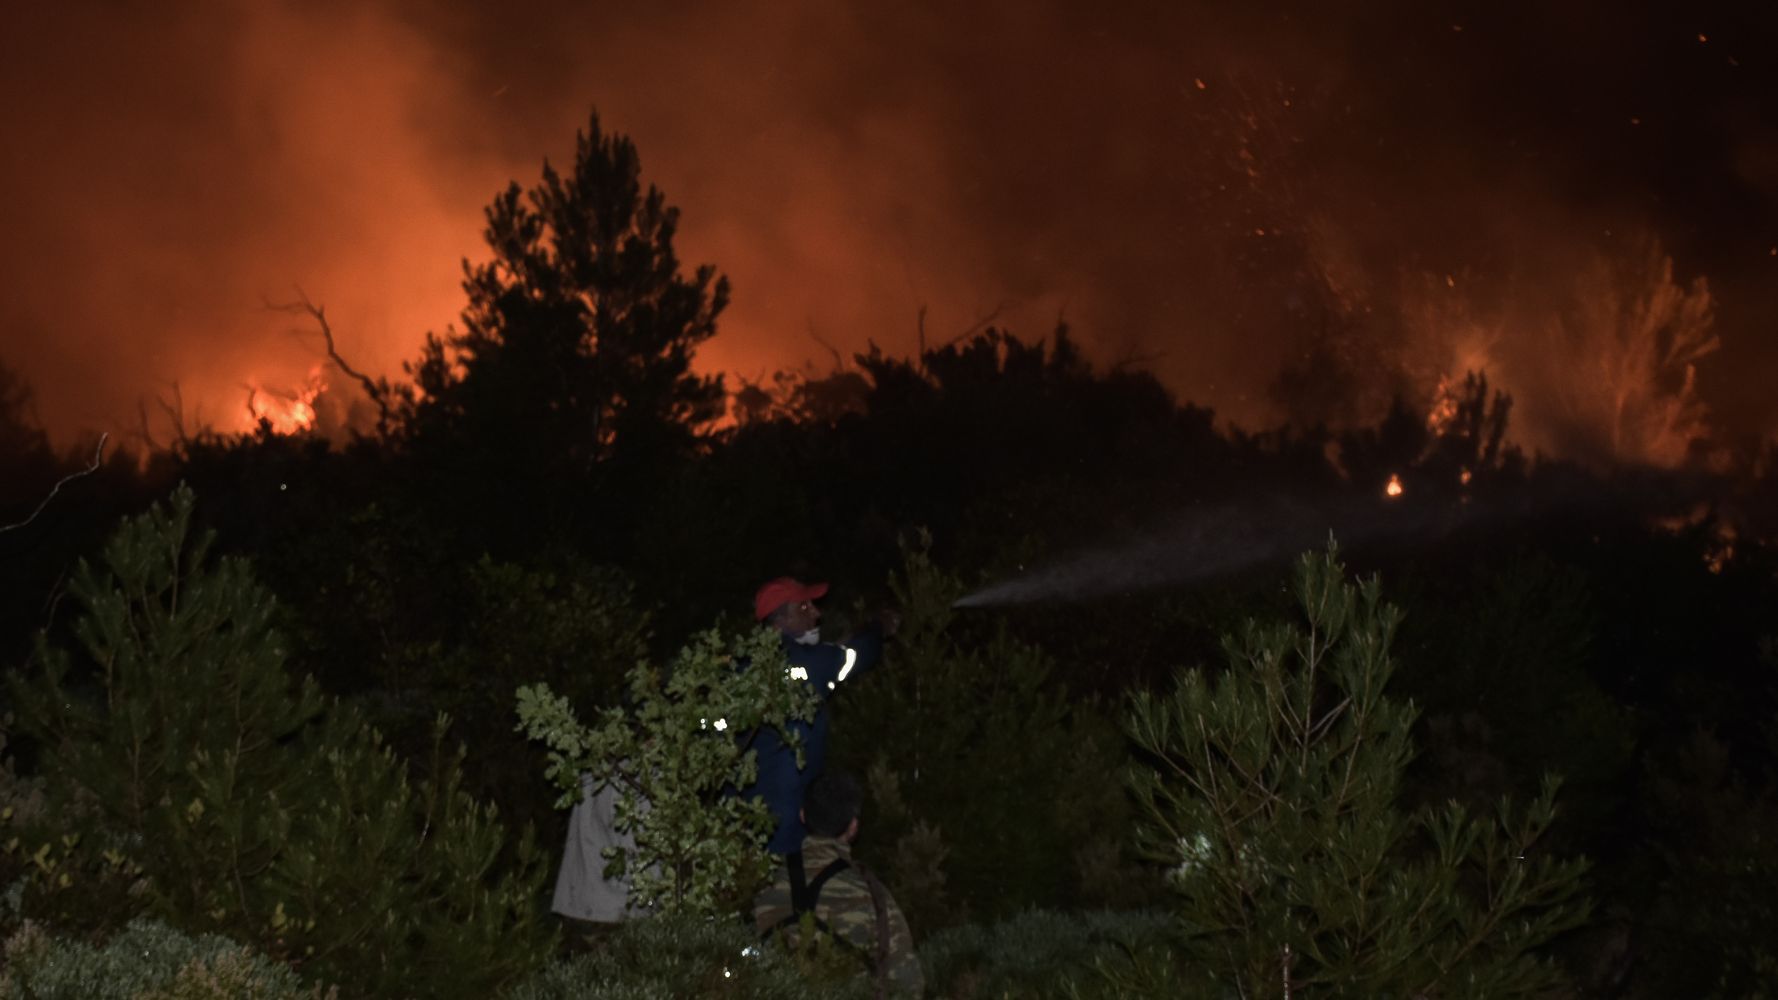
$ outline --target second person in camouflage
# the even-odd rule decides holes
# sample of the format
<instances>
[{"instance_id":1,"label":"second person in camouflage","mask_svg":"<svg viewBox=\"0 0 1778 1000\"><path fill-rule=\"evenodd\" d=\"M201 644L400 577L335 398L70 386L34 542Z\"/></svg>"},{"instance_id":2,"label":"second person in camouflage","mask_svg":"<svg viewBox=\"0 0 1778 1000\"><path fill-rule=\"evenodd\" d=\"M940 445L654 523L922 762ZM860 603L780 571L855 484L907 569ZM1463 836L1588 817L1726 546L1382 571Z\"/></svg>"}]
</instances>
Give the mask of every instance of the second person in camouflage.
<instances>
[{"instance_id":1,"label":"second person in camouflage","mask_svg":"<svg viewBox=\"0 0 1778 1000\"><path fill-rule=\"evenodd\" d=\"M806 916L841 947L859 954L878 980L894 992L918 996L923 991L924 979L906 920L887 889L869 871L851 860L850 847L858 832L862 795L858 783L847 773L829 769L812 782L803 801L802 820L807 832L800 850L786 855L770 886L757 896L754 909L756 926L763 938L781 935L791 939L800 933Z\"/></svg>"}]
</instances>

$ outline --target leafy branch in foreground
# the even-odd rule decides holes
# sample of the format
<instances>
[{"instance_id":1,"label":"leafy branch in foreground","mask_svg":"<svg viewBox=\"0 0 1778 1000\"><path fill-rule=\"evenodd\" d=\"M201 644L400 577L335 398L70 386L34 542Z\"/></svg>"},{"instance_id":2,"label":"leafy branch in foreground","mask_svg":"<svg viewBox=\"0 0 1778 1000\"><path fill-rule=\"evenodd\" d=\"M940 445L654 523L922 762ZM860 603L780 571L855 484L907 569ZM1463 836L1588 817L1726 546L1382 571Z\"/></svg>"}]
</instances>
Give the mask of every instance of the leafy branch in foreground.
<instances>
[{"instance_id":1,"label":"leafy branch in foreground","mask_svg":"<svg viewBox=\"0 0 1778 1000\"><path fill-rule=\"evenodd\" d=\"M518 730L548 747L546 777L562 791L557 807L570 807L582 793L581 775L589 776L595 788L614 784L619 790L616 825L634 836L634 851L614 850L613 869L629 875L633 903L673 913L718 913L738 905L770 871L764 844L772 830L772 818L762 802L733 793L756 780L757 766L750 739L762 726L774 727L792 741L786 722L814 717L815 697L803 684L791 682L779 635L763 629L733 642L714 629L695 636L665 671L642 661L628 673L627 706L606 707L590 725L579 721L568 701L540 683L517 691Z\"/></svg>"}]
</instances>

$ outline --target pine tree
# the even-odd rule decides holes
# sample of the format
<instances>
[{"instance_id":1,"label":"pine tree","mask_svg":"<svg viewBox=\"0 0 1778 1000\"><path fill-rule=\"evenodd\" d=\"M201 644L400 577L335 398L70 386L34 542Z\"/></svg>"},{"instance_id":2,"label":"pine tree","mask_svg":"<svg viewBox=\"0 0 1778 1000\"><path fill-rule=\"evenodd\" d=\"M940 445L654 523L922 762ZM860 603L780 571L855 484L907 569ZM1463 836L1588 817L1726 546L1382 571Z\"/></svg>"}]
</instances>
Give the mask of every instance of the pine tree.
<instances>
[{"instance_id":1,"label":"pine tree","mask_svg":"<svg viewBox=\"0 0 1778 1000\"><path fill-rule=\"evenodd\" d=\"M1325 995L1379 997L1535 995L1559 981L1559 971L1536 950L1584 919L1588 907L1578 894L1585 863L1548 857L1536 845L1554 816L1555 781L1522 813L1503 800L1496 816L1472 817L1454 803L1439 811L1406 812L1397 804L1399 783L1412 754L1410 731L1416 709L1384 693L1394 667L1389 649L1402 614L1381 601L1378 580L1349 586L1333 547L1324 555L1307 554L1298 565L1295 592L1304 616L1302 625L1255 625L1225 641L1229 667L1215 678L1202 669L1185 672L1171 697L1137 696L1130 711L1129 730L1142 755L1130 778L1143 819L1140 842L1147 856L1164 865L1185 929L1184 965L1241 996Z\"/></svg>"},{"instance_id":2,"label":"pine tree","mask_svg":"<svg viewBox=\"0 0 1778 1000\"><path fill-rule=\"evenodd\" d=\"M487 208L485 237L493 259L465 267L463 330L429 338L414 372L419 396L403 408L409 443L433 459L459 502L522 545L559 538L561 531L603 527L606 540L623 536L612 509L586 518L588 503L614 506L653 472L652 464L673 458L694 442L694 429L720 415L724 397L720 381L690 372L693 350L715 333L715 319L727 303L727 283L706 266L684 276L674 249L679 214L654 187L642 190L638 152L625 136L604 134L596 114L578 138L573 166L566 176L545 163L540 183L526 192L513 183ZM530 512L526 518L509 517L515 502Z\"/></svg>"},{"instance_id":3,"label":"pine tree","mask_svg":"<svg viewBox=\"0 0 1778 1000\"><path fill-rule=\"evenodd\" d=\"M226 932L357 991L476 996L537 964L552 946L552 935L534 911L544 871L526 836L512 846L492 811L459 790L459 755L444 753L442 719L428 778L419 783L354 711L323 700L312 681L295 682L284 669L288 650L275 603L242 559L209 559L210 536L192 530L195 497L183 486L168 501L125 523L105 547L100 564L81 563L70 592L83 610L74 627L78 652L40 640L36 668L13 682L26 732L40 742L45 783L69 817L84 811L94 822L67 836L123 858L142 875L143 899L181 930ZM136 899L113 899L115 921L128 919Z\"/></svg>"}]
</instances>

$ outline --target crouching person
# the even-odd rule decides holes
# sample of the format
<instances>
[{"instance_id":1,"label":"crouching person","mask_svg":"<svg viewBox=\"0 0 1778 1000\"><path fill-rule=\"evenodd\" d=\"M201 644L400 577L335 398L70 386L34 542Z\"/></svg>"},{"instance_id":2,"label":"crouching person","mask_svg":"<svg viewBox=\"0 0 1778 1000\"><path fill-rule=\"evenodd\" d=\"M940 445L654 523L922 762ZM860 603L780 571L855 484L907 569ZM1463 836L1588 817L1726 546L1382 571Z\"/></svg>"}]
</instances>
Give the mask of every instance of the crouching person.
<instances>
[{"instance_id":1,"label":"crouching person","mask_svg":"<svg viewBox=\"0 0 1778 1000\"><path fill-rule=\"evenodd\" d=\"M923 975L905 919L890 893L871 872L851 860L850 847L858 833L862 795L859 784L850 775L831 769L816 777L806 792L801 816L806 832L799 851L785 855L772 884L755 899L755 924L763 939L786 938L793 947L804 943L795 939L808 928L829 936L838 948L855 953L873 973L879 985L894 993L919 995L923 989Z\"/></svg>"}]
</instances>

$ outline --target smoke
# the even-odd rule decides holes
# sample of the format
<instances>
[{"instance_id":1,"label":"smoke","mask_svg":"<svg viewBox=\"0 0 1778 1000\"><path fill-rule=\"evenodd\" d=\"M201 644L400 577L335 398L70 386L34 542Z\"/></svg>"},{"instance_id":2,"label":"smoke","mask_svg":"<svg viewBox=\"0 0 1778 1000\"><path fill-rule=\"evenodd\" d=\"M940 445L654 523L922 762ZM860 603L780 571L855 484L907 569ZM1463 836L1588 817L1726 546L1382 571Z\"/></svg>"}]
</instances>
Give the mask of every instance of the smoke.
<instances>
[{"instance_id":1,"label":"smoke","mask_svg":"<svg viewBox=\"0 0 1778 1000\"><path fill-rule=\"evenodd\" d=\"M714 263L733 280L734 301L698 364L752 378L878 345L902 354L926 341L940 342L988 317L1032 338L1064 315L1100 362L1141 359L1179 393L1249 427L1281 418L1363 421L1398 393L1426 396L1472 359L1517 396L1515 432L1553 450L1617 448L1595 404L1533 404L1582 348L1544 355L1553 323L1573 328L1595 261L1641 261L1623 233L1654 232L1682 291L1706 275L1723 364L1701 356L1680 423L1693 438L1712 420L1765 429L1775 420L1757 373L1768 360L1775 215L1769 33L1719 22L1704 45L1686 16L1581 2L1449 14L1418 4L1288 4L1238 11L1211 3L1091 11L1069 3L696 5L458 4L433 1L210 3L37 5L16 13L0 46L0 84L6 85L4 179L0 356L32 380L43 418L57 434L133 425L137 402L180 389L189 422L244 427L249 394L305 393L321 351L316 331L262 306L300 287L327 307L343 352L358 369L390 376L461 308L458 259L480 256L481 207L510 180L531 183L544 156L562 161L590 109L638 142L646 173L683 211L679 251L686 264ZM1679 393L1666 370L1642 389L1656 414ZM1466 323L1427 326L1427 309Z\"/></svg>"},{"instance_id":2,"label":"smoke","mask_svg":"<svg viewBox=\"0 0 1778 1000\"><path fill-rule=\"evenodd\" d=\"M478 224L472 201L494 189L508 170L455 151L439 112L463 96L433 46L386 15L352 6L196 4L39 5L16 13L1 70L8 93L32 95L6 116L11 151L3 173L11 189L31 196L9 200L1 264L14 285L0 307L0 349L33 379L46 423L63 435L78 426L135 430L137 401L181 401L187 428L241 429L250 420L250 399L288 395L306 386L321 352L318 334L264 304L291 299L298 284L325 298L358 363L388 372L412 352L421 332L448 319L455 306L457 257L470 248Z\"/></svg>"}]
</instances>

